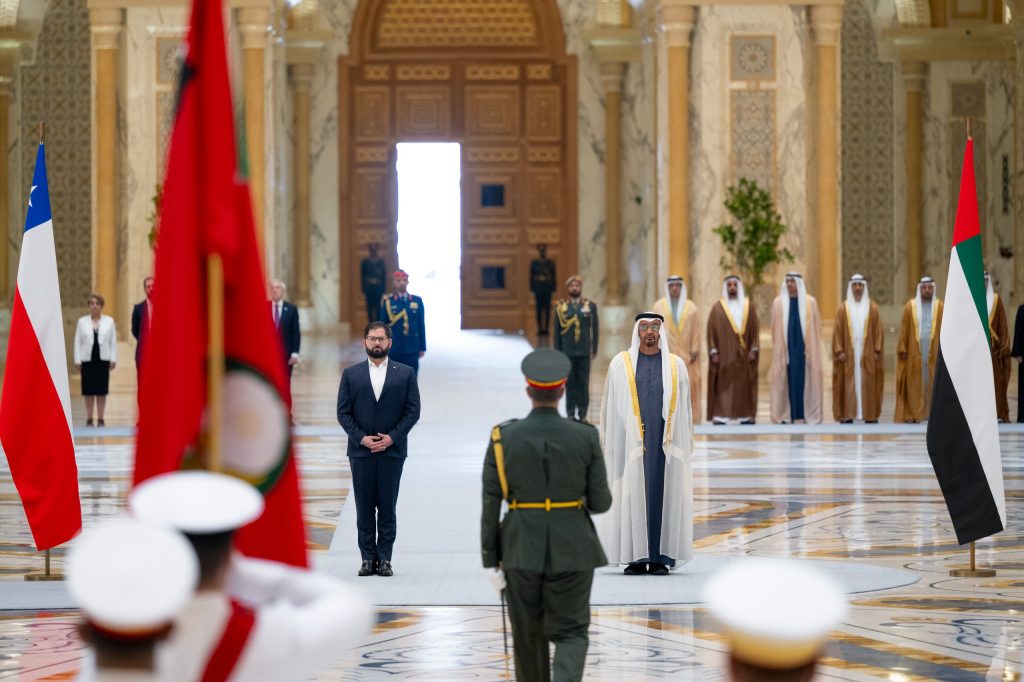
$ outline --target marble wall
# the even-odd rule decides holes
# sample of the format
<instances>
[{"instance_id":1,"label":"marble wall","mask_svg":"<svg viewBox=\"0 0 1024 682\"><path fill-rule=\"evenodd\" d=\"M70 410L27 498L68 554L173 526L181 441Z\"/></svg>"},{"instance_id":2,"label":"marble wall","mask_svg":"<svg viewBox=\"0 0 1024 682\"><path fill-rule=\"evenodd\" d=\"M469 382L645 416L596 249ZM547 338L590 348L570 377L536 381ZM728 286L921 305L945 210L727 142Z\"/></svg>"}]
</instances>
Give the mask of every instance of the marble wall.
<instances>
[{"instance_id":1,"label":"marble wall","mask_svg":"<svg viewBox=\"0 0 1024 682\"><path fill-rule=\"evenodd\" d=\"M91 117L83 112L91 111L90 32L88 13L83 3L76 0L50 0L34 49L17 70L12 96L13 110L9 155L12 180L10 195L11 213L7 235L11 248L11 278L16 276L28 197L38 149L39 123L45 122L46 162L61 294L65 315L66 326L87 309L85 301L92 288L90 195L91 159Z\"/></svg>"},{"instance_id":2,"label":"marble wall","mask_svg":"<svg viewBox=\"0 0 1024 682\"><path fill-rule=\"evenodd\" d=\"M783 272L792 269L807 273L809 289L814 292L813 241L808 233L811 220L809 195L811 151L809 133L813 128L808 108L813 48L806 7L746 7L714 5L698 7L691 52L690 186L691 274L689 289L705 320L710 306L720 297L723 276L721 239L711 231L730 218L723 204L727 187L743 176L755 178L771 190L782 219L789 229L785 242L796 260L766 275L766 286L760 297L764 303L777 289ZM766 318L767 302L759 312Z\"/></svg>"},{"instance_id":3,"label":"marble wall","mask_svg":"<svg viewBox=\"0 0 1024 682\"><path fill-rule=\"evenodd\" d=\"M984 253L986 266L993 274L996 287L1006 299L1015 300L1020 294L1013 291L1014 273L1013 258L1001 256L1000 249L1011 249L1014 241L1013 207L1010 192L1013 158L1013 68L1009 63L932 63L929 68L924 128L924 190L925 270L933 275L943 291L945 285L966 135L965 119L971 115L975 146L975 166Z\"/></svg>"}]
</instances>

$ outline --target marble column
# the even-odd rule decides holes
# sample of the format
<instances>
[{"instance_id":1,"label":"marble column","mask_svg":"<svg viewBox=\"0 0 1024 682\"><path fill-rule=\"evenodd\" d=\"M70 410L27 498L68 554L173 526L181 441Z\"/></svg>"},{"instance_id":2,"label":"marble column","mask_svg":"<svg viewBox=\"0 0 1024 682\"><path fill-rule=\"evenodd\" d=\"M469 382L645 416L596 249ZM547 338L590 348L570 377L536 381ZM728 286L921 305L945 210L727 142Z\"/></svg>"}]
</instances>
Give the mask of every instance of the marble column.
<instances>
[{"instance_id":1,"label":"marble column","mask_svg":"<svg viewBox=\"0 0 1024 682\"><path fill-rule=\"evenodd\" d=\"M314 71L313 64L290 64L290 81L292 85L295 135L294 152L294 195L295 199L293 257L293 297L296 304L302 307L311 306L310 287L310 218L311 214L310 195L310 171L311 167L310 144L310 88Z\"/></svg>"},{"instance_id":2,"label":"marble column","mask_svg":"<svg viewBox=\"0 0 1024 682\"><path fill-rule=\"evenodd\" d=\"M906 96L906 215L907 291L903 293L903 297L910 295L916 290L916 286L922 275L924 242L923 223L923 177L922 172L923 114L922 102L927 70L927 64L920 62L906 62L901 64ZM898 294L897 300L902 300Z\"/></svg>"},{"instance_id":3,"label":"marble column","mask_svg":"<svg viewBox=\"0 0 1024 682\"><path fill-rule=\"evenodd\" d=\"M818 269L820 282L818 300L823 321L831 321L834 317L840 296L839 279L840 250L838 216L838 163L839 159L838 76L839 33L842 19L842 6L816 5L811 7L810 15L814 33L817 88L815 139L816 163L816 225L818 237Z\"/></svg>"},{"instance_id":4,"label":"marble column","mask_svg":"<svg viewBox=\"0 0 1024 682\"><path fill-rule=\"evenodd\" d=\"M1013 252L1014 262L1014 292L1018 300L1024 299L1024 0L1013 0L1011 6L1014 28L1015 60L1013 64L1014 98L1013 114L1014 120L1013 130L1014 138L1014 167L1013 214L1014 236Z\"/></svg>"},{"instance_id":5,"label":"marble column","mask_svg":"<svg viewBox=\"0 0 1024 682\"><path fill-rule=\"evenodd\" d=\"M265 64L270 15L270 8L256 7L246 7L237 9L237 19L242 38L245 127L250 186L253 199L254 219L261 252L265 256L264 234L263 229L267 190L266 180L265 137Z\"/></svg>"},{"instance_id":6,"label":"marble column","mask_svg":"<svg viewBox=\"0 0 1024 682\"><path fill-rule=\"evenodd\" d=\"M604 88L606 125L605 136L606 147L605 170L606 258L606 300L608 305L621 305L621 226L620 222L621 190L621 92L626 66L623 62L608 62L600 64Z\"/></svg>"},{"instance_id":7,"label":"marble column","mask_svg":"<svg viewBox=\"0 0 1024 682\"><path fill-rule=\"evenodd\" d=\"M117 113L117 85L120 36L124 20L124 11L120 9L90 9L94 72L94 114L93 118L95 186L93 289L104 297L107 309L117 312L117 278L120 267L117 258L116 220L118 207L117 161L118 134Z\"/></svg>"},{"instance_id":8,"label":"marble column","mask_svg":"<svg viewBox=\"0 0 1024 682\"><path fill-rule=\"evenodd\" d=\"M667 91L663 93L667 102L667 125L668 167L667 188L669 273L689 279L689 180L688 176L689 148L688 127L690 34L694 26L695 8L675 0L663 0L658 8L658 30L666 48Z\"/></svg>"}]
</instances>

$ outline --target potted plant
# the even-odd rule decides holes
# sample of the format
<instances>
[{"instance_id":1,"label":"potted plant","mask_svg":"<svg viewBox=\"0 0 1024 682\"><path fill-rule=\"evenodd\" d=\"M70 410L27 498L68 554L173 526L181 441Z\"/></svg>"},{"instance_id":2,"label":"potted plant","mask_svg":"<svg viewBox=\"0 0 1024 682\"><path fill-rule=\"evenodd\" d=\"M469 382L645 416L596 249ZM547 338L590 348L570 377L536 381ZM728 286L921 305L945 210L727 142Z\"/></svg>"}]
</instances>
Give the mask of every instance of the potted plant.
<instances>
[{"instance_id":1,"label":"potted plant","mask_svg":"<svg viewBox=\"0 0 1024 682\"><path fill-rule=\"evenodd\" d=\"M724 205L732 217L732 222L720 225L712 230L721 237L724 253L719 263L724 269L738 272L752 291L762 284L765 272L775 264L794 261L793 255L781 242L788 229L777 212L771 196L753 180L741 177L736 185L727 187Z\"/></svg>"}]
</instances>

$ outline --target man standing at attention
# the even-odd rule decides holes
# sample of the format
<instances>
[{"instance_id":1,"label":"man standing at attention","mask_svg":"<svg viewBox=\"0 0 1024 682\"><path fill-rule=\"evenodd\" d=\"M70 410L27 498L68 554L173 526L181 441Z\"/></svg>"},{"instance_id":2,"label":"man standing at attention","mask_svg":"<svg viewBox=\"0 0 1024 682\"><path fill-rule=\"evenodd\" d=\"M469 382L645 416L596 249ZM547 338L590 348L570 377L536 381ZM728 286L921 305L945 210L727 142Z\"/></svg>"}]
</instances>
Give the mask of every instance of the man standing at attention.
<instances>
[{"instance_id":1,"label":"man standing at attention","mask_svg":"<svg viewBox=\"0 0 1024 682\"><path fill-rule=\"evenodd\" d=\"M943 306L942 300L934 296L935 284L931 277L926 276L921 279L917 287L916 296L908 300L904 307L898 340L897 359L895 422L914 423L924 421L929 413L932 382L937 356Z\"/></svg>"},{"instance_id":2,"label":"man standing at attention","mask_svg":"<svg viewBox=\"0 0 1024 682\"><path fill-rule=\"evenodd\" d=\"M368 257L363 259L360 266L362 292L364 296L368 318L368 322L378 321L381 299L386 289L386 266L383 260L378 257L378 247L376 243L369 243L368 248Z\"/></svg>"},{"instance_id":3,"label":"man standing at attention","mask_svg":"<svg viewBox=\"0 0 1024 682\"><path fill-rule=\"evenodd\" d=\"M822 419L822 373L820 340L821 321L816 299L808 294L801 274L791 272L786 275L779 296L773 301L771 317L772 341L772 363L770 371L770 412L773 423L820 423Z\"/></svg>"},{"instance_id":4,"label":"man standing at attention","mask_svg":"<svg viewBox=\"0 0 1024 682\"><path fill-rule=\"evenodd\" d=\"M344 369L340 383L337 404L337 417L348 438L347 451L353 478L352 488L356 503L358 542L362 560L358 576L378 575L388 577L393 576L392 553L397 531L396 508L401 474L408 451L408 434L420 417L420 398L415 374L410 367L388 358L392 340L390 327L382 322L372 322L364 330L364 347L369 359Z\"/></svg>"},{"instance_id":5,"label":"man standing at attention","mask_svg":"<svg viewBox=\"0 0 1024 682\"><path fill-rule=\"evenodd\" d=\"M582 296L582 281L579 275L572 275L566 281L568 297L559 301L556 306L557 326L554 347L569 357L571 365L565 392L567 417L585 422L589 405L590 361L597 355L599 328L597 305Z\"/></svg>"},{"instance_id":6,"label":"man standing at attention","mask_svg":"<svg viewBox=\"0 0 1024 682\"><path fill-rule=\"evenodd\" d=\"M834 325L832 345L833 357L833 412L836 422L851 423L855 420L876 424L881 411L884 382L884 366L883 361L884 339L878 307L869 297L867 280L859 273L850 278L845 302L838 309Z\"/></svg>"},{"instance_id":7,"label":"man standing at attention","mask_svg":"<svg viewBox=\"0 0 1024 682\"><path fill-rule=\"evenodd\" d=\"M419 360L426 352L425 336L425 312L422 298L408 292L409 275L400 269L395 271L393 278L394 292L380 299L379 320L385 322L389 329L389 338L393 339L393 347L390 353L391 360L410 366L417 376Z\"/></svg>"},{"instance_id":8,"label":"man standing at attention","mask_svg":"<svg viewBox=\"0 0 1024 682\"><path fill-rule=\"evenodd\" d=\"M731 421L747 424L754 424L757 408L759 349L759 323L756 311L745 296L742 281L736 275L729 275L723 282L722 299L711 308L707 325L709 361L707 418L716 424L725 424Z\"/></svg>"},{"instance_id":9,"label":"man standing at attention","mask_svg":"<svg viewBox=\"0 0 1024 682\"><path fill-rule=\"evenodd\" d=\"M546 257L546 244L537 244L538 257L531 262L530 271L530 288L535 298L536 319L538 335L548 336L551 313L551 298L555 290L556 268L554 261Z\"/></svg>"},{"instance_id":10,"label":"man standing at attention","mask_svg":"<svg viewBox=\"0 0 1024 682\"><path fill-rule=\"evenodd\" d=\"M626 564L626 575L668 575L669 569L692 557L693 504L691 464L693 429L688 377L682 360L668 351L661 339L662 317L652 312L637 315L629 350L617 354L612 360L608 370L601 412L602 443L613 496L612 508L601 524L601 537L613 563Z\"/></svg>"},{"instance_id":11,"label":"man standing at attention","mask_svg":"<svg viewBox=\"0 0 1024 682\"><path fill-rule=\"evenodd\" d=\"M555 644L553 679L566 682L582 680L587 650L590 619L590 596L594 569L608 563L589 516L606 511L612 502L596 428L561 418L557 409L571 365L564 354L546 348L529 353L521 364L533 408L525 419L508 421L493 428L484 463L481 527L482 560L498 590L507 593L514 644L516 678L524 682L540 682L552 679L549 641ZM509 503L503 522L499 517L503 500Z\"/></svg>"},{"instance_id":12,"label":"man standing at attention","mask_svg":"<svg viewBox=\"0 0 1024 682\"><path fill-rule=\"evenodd\" d=\"M301 342L301 335L298 310L293 304L285 300L286 286L281 280L273 279L271 283L271 314L276 328L281 336L286 366L290 377L293 369L300 361L299 353Z\"/></svg>"},{"instance_id":13,"label":"man standing at attention","mask_svg":"<svg viewBox=\"0 0 1024 682\"><path fill-rule=\"evenodd\" d=\"M652 310L666 318L662 330L668 345L669 351L682 359L686 365L689 381L692 413L695 419L700 419L701 405L700 343L698 309L694 302L687 298L687 290L682 277L675 275L669 277L666 282L666 296L655 303Z\"/></svg>"},{"instance_id":14,"label":"man standing at attention","mask_svg":"<svg viewBox=\"0 0 1024 682\"><path fill-rule=\"evenodd\" d=\"M153 316L153 295L155 284L155 277L149 276L144 279L143 283L146 298L133 306L132 319L132 334L136 341L135 359L137 372L137 385L141 387L141 364L142 352L145 341L151 327Z\"/></svg>"}]
</instances>

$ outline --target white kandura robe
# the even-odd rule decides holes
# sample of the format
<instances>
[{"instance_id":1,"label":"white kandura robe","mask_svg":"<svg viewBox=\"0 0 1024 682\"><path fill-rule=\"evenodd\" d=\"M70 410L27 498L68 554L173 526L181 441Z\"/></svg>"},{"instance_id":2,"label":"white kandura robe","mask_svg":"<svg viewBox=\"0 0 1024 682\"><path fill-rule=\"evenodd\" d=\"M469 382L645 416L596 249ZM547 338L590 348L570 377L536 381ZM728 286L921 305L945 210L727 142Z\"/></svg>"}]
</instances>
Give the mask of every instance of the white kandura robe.
<instances>
[{"instance_id":1,"label":"white kandura robe","mask_svg":"<svg viewBox=\"0 0 1024 682\"><path fill-rule=\"evenodd\" d=\"M614 564L625 564L647 557L649 552L645 490L643 439L634 409L632 396L623 353L619 353L611 362L608 370L601 411L601 439L613 501L611 509L597 518L598 533L609 561ZM662 443L665 455L664 495L660 547L661 554L675 559L677 567L692 557L693 531L693 502L691 460L693 448L693 423L687 369L682 360L662 347L663 402L662 411L665 422ZM670 359L677 368L675 410L669 415L672 390L671 366L663 359ZM628 353L635 377L638 350L635 343Z\"/></svg>"}]
</instances>

